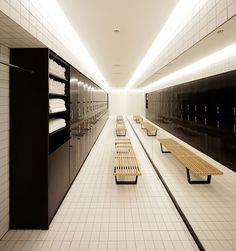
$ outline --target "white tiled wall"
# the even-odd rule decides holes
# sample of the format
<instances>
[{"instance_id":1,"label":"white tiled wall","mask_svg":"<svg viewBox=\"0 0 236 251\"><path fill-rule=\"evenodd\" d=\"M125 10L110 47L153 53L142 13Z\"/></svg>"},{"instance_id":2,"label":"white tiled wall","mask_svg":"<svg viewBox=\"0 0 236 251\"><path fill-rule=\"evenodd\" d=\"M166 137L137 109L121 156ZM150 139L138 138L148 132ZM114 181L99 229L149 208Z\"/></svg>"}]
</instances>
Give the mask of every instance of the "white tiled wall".
<instances>
[{"instance_id":1,"label":"white tiled wall","mask_svg":"<svg viewBox=\"0 0 236 251\"><path fill-rule=\"evenodd\" d=\"M9 67L0 64L0 238L5 234L8 229L9 225ZM2 61L9 62L9 49L0 45L0 60Z\"/></svg>"},{"instance_id":2,"label":"white tiled wall","mask_svg":"<svg viewBox=\"0 0 236 251\"><path fill-rule=\"evenodd\" d=\"M178 56L191 47L229 19L236 14L236 0L199 0L196 6L193 11L196 12L196 8L198 10L196 14L189 13L189 15L193 15L193 17L182 29L169 43L162 51L155 61L153 63L151 68L149 72L150 75L154 73L166 65L173 60ZM145 81L144 77L140 82Z\"/></svg>"},{"instance_id":3,"label":"white tiled wall","mask_svg":"<svg viewBox=\"0 0 236 251\"><path fill-rule=\"evenodd\" d=\"M205 77L216 75L225 72L236 70L236 55L234 54L233 54L218 62L213 63L207 67L203 69L197 70L198 71L188 73L188 74L173 80L169 81L168 80L168 84L163 84L156 87L151 88L153 89L148 90L148 92L172 86L183 83L202 78L207 78Z\"/></svg>"}]
</instances>

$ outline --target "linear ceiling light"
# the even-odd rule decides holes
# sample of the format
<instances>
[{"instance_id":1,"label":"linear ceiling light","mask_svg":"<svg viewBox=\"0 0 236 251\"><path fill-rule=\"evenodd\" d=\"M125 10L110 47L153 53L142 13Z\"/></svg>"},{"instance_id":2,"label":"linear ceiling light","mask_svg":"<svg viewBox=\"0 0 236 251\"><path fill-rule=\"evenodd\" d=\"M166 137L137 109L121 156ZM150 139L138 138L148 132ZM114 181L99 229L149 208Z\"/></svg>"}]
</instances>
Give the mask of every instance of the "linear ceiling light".
<instances>
[{"instance_id":1,"label":"linear ceiling light","mask_svg":"<svg viewBox=\"0 0 236 251\"><path fill-rule=\"evenodd\" d=\"M109 91L110 88L107 82L96 65L93 59L88 52L88 51L76 32L61 9L56 0L31 0L31 1L35 7L45 18L52 26L56 31L65 45L75 58L78 58L80 62L82 62L85 68L90 74L92 76L97 80L99 85L107 91Z\"/></svg>"},{"instance_id":2,"label":"linear ceiling light","mask_svg":"<svg viewBox=\"0 0 236 251\"><path fill-rule=\"evenodd\" d=\"M152 44L129 81L126 87L127 90L132 87L140 81L140 78L144 76L150 68L155 60L161 52L168 44L179 32L193 17L199 10L206 0L201 1L197 0L180 0L172 13L160 32L157 36Z\"/></svg>"},{"instance_id":3,"label":"linear ceiling light","mask_svg":"<svg viewBox=\"0 0 236 251\"><path fill-rule=\"evenodd\" d=\"M235 57L236 55L236 43L233 44L218 51L191 64L162 78L157 81L150 84L144 88L145 93L146 92L152 90L161 85L162 85L163 88L167 86L164 84L169 85L171 81L176 80L184 76L191 75L195 72L201 70L202 70L207 67L218 63L222 61L222 60L229 59L229 57Z\"/></svg>"}]
</instances>

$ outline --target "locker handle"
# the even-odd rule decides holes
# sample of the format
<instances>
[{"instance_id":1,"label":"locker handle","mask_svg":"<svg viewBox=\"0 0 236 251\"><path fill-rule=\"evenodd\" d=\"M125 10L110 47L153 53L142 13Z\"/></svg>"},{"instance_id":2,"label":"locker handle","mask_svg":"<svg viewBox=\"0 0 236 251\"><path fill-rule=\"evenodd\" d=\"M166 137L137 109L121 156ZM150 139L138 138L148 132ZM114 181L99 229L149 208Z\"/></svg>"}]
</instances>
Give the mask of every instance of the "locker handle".
<instances>
[{"instance_id":1,"label":"locker handle","mask_svg":"<svg viewBox=\"0 0 236 251\"><path fill-rule=\"evenodd\" d=\"M233 115L236 116L236 108L233 108Z\"/></svg>"}]
</instances>

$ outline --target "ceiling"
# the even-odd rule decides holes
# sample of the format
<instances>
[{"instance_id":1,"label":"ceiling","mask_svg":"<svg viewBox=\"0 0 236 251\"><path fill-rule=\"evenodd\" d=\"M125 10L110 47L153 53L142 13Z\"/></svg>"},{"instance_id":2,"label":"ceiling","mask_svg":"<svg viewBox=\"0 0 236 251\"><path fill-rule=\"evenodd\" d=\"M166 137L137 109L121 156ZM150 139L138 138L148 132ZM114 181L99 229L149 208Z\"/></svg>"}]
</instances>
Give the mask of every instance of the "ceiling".
<instances>
[{"instance_id":1,"label":"ceiling","mask_svg":"<svg viewBox=\"0 0 236 251\"><path fill-rule=\"evenodd\" d=\"M111 88L117 89L124 88L152 43L178 2L178 0L120 0L116 1L106 0L57 0L61 8L85 45L96 64ZM119 32L114 32L114 30L119 30Z\"/></svg>"}]
</instances>

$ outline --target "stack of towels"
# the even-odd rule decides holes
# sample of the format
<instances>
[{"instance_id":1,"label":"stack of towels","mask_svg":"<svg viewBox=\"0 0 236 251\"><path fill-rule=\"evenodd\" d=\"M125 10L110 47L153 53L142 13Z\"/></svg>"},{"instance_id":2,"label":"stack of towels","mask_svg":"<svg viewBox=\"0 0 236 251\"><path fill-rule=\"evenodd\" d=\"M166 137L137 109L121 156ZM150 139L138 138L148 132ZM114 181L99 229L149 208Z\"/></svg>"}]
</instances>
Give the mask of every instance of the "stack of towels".
<instances>
[{"instance_id":1,"label":"stack of towels","mask_svg":"<svg viewBox=\"0 0 236 251\"><path fill-rule=\"evenodd\" d=\"M49 113L55 113L59 112L66 111L65 101L63 99L59 99L55 98L56 99L49 99Z\"/></svg>"},{"instance_id":2,"label":"stack of towels","mask_svg":"<svg viewBox=\"0 0 236 251\"><path fill-rule=\"evenodd\" d=\"M66 69L57 63L52 59L49 59L49 72L54 74L64 79L66 78Z\"/></svg>"},{"instance_id":3,"label":"stack of towels","mask_svg":"<svg viewBox=\"0 0 236 251\"><path fill-rule=\"evenodd\" d=\"M59 119L53 118L49 120L49 133L51 133L62 128L66 126L66 124L65 119Z\"/></svg>"},{"instance_id":4,"label":"stack of towels","mask_svg":"<svg viewBox=\"0 0 236 251\"><path fill-rule=\"evenodd\" d=\"M54 94L59 94L64 95L65 93L65 84L54 80L53 79L49 79L49 93Z\"/></svg>"}]
</instances>

